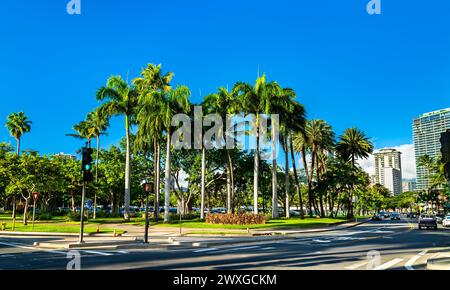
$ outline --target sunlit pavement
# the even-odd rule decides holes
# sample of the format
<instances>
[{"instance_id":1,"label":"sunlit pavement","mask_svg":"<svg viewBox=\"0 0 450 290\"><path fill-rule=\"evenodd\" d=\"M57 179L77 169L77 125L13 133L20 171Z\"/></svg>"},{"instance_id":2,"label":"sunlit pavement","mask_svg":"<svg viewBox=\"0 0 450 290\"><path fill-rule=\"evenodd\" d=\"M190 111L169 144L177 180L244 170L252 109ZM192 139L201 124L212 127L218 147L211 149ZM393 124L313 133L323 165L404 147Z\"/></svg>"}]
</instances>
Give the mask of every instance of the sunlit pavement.
<instances>
[{"instance_id":1,"label":"sunlit pavement","mask_svg":"<svg viewBox=\"0 0 450 290\"><path fill-rule=\"evenodd\" d=\"M135 250L81 250L81 269L184 269L249 270L295 270L299 269L318 270L420 270L427 269L427 261L434 257L450 252L450 229L428 230L418 230L415 221L404 220L400 221L370 222L353 228L323 233L302 234L290 239L252 243L202 248L189 247L161 249ZM37 250L31 245L37 238L8 238L0 237L0 269L65 269L71 257L68 250Z\"/></svg>"}]
</instances>

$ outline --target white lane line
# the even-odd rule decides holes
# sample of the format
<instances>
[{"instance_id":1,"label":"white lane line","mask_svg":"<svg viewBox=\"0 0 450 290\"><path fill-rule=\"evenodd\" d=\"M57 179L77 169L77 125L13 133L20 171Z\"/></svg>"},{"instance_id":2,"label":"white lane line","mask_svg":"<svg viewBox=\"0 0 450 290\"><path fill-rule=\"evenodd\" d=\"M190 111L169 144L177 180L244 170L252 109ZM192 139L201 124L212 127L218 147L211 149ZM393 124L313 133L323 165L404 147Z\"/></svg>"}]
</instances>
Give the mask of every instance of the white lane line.
<instances>
[{"instance_id":1,"label":"white lane line","mask_svg":"<svg viewBox=\"0 0 450 290\"><path fill-rule=\"evenodd\" d=\"M40 249L33 247L21 245L20 244L10 243L0 242L0 245L3 245L11 247L18 248L26 249L36 251L42 251L52 253L61 254L66 255L68 253L63 251L48 250L44 249Z\"/></svg>"},{"instance_id":2,"label":"white lane line","mask_svg":"<svg viewBox=\"0 0 450 290\"><path fill-rule=\"evenodd\" d=\"M231 251L237 251L242 250L253 249L261 247L259 246L250 246L246 247L241 247L229 249L227 250Z\"/></svg>"},{"instance_id":3,"label":"white lane line","mask_svg":"<svg viewBox=\"0 0 450 290\"><path fill-rule=\"evenodd\" d=\"M405 268L408 270L414 270L413 266L416 261L426 254L429 250L425 250L423 251L409 260L405 263Z\"/></svg>"},{"instance_id":4,"label":"white lane line","mask_svg":"<svg viewBox=\"0 0 450 290\"><path fill-rule=\"evenodd\" d=\"M219 250L216 248L205 248L207 249L202 249L194 251L193 252L195 253L199 253L212 251Z\"/></svg>"},{"instance_id":5,"label":"white lane line","mask_svg":"<svg viewBox=\"0 0 450 290\"><path fill-rule=\"evenodd\" d=\"M395 265L403 261L405 259L397 258L396 258L384 264L378 266L373 270L386 270Z\"/></svg>"},{"instance_id":6,"label":"white lane line","mask_svg":"<svg viewBox=\"0 0 450 290\"><path fill-rule=\"evenodd\" d=\"M274 247L266 247L264 248L260 249L262 250L272 250L277 248Z\"/></svg>"},{"instance_id":7,"label":"white lane line","mask_svg":"<svg viewBox=\"0 0 450 290\"><path fill-rule=\"evenodd\" d=\"M320 243L331 243L331 241L329 240L324 240L317 239L313 240L313 242Z\"/></svg>"},{"instance_id":8,"label":"white lane line","mask_svg":"<svg viewBox=\"0 0 450 290\"><path fill-rule=\"evenodd\" d=\"M4 257L2 258L14 257L14 255L6 254L0 254L0 258L1 258Z\"/></svg>"},{"instance_id":9,"label":"white lane line","mask_svg":"<svg viewBox=\"0 0 450 290\"><path fill-rule=\"evenodd\" d=\"M350 270L355 270L368 264L370 262L366 261L365 262L357 263L354 264L347 267L344 268Z\"/></svg>"},{"instance_id":10,"label":"white lane line","mask_svg":"<svg viewBox=\"0 0 450 290\"><path fill-rule=\"evenodd\" d=\"M103 252L88 250L81 250L83 251L79 251L81 252L93 254L105 256L112 256L113 254L111 253Z\"/></svg>"},{"instance_id":11,"label":"white lane line","mask_svg":"<svg viewBox=\"0 0 450 290\"><path fill-rule=\"evenodd\" d=\"M116 251L116 253L123 254L127 254L130 252L124 251Z\"/></svg>"}]
</instances>

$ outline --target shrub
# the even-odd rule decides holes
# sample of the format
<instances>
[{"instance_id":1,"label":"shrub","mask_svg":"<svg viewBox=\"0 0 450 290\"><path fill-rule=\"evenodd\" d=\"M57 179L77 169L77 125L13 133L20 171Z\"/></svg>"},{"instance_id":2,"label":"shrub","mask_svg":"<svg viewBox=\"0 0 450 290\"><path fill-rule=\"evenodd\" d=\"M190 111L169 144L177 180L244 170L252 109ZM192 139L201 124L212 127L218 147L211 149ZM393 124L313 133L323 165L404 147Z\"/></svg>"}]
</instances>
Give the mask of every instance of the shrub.
<instances>
[{"instance_id":1,"label":"shrub","mask_svg":"<svg viewBox=\"0 0 450 290\"><path fill-rule=\"evenodd\" d=\"M266 215L242 214L207 214L206 219L206 223L211 224L237 225L247 225L266 224Z\"/></svg>"},{"instance_id":2,"label":"shrub","mask_svg":"<svg viewBox=\"0 0 450 290\"><path fill-rule=\"evenodd\" d=\"M70 212L65 218L66 221L72 221L76 222L81 220L81 216L80 213L77 212L73 213L75 212Z\"/></svg>"},{"instance_id":3,"label":"shrub","mask_svg":"<svg viewBox=\"0 0 450 290\"><path fill-rule=\"evenodd\" d=\"M51 220L53 216L52 213L41 213L38 218L39 220L43 220L46 221Z\"/></svg>"},{"instance_id":4,"label":"shrub","mask_svg":"<svg viewBox=\"0 0 450 290\"><path fill-rule=\"evenodd\" d=\"M181 216L182 220L192 220L200 218L198 217L200 216L194 213L189 213ZM180 219L180 215L178 214L170 214L170 219L175 221L176 220L178 221Z\"/></svg>"}]
</instances>

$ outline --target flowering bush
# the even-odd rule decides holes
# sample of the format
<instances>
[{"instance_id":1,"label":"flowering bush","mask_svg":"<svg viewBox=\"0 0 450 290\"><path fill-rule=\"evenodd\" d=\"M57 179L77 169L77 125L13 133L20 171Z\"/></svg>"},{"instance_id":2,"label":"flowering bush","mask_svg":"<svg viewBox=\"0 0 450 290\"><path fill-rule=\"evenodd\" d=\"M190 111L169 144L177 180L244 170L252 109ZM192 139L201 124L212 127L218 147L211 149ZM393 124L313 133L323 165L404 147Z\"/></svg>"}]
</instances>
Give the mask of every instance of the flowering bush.
<instances>
[{"instance_id":1,"label":"flowering bush","mask_svg":"<svg viewBox=\"0 0 450 290\"><path fill-rule=\"evenodd\" d=\"M206 223L211 224L237 225L245 225L266 224L266 215L240 214L207 214L206 219Z\"/></svg>"}]
</instances>

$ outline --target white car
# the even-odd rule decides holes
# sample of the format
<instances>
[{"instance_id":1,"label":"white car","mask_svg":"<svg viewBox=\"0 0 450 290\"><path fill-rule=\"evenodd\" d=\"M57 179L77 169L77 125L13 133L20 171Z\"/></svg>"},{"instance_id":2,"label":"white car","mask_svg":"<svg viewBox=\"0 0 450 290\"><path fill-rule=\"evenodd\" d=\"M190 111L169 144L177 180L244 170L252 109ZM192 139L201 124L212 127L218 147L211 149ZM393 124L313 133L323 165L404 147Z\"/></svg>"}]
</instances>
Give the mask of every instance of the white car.
<instances>
[{"instance_id":1,"label":"white car","mask_svg":"<svg viewBox=\"0 0 450 290\"><path fill-rule=\"evenodd\" d=\"M442 224L444 227L449 227L450 225L450 215L448 215L443 219Z\"/></svg>"}]
</instances>

